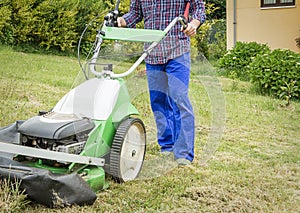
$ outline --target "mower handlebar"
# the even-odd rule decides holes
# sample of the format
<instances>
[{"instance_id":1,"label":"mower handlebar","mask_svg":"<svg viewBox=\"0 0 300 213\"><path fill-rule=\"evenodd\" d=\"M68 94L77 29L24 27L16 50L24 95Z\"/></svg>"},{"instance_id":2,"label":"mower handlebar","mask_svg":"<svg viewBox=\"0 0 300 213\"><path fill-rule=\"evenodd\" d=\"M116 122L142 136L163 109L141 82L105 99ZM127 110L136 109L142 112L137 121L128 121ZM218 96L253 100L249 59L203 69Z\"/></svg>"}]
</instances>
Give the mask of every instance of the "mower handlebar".
<instances>
[{"instance_id":1,"label":"mower handlebar","mask_svg":"<svg viewBox=\"0 0 300 213\"><path fill-rule=\"evenodd\" d=\"M104 22L105 26L114 27L118 26L117 25L118 10L115 10L110 12L104 17L105 23Z\"/></svg>"},{"instance_id":2,"label":"mower handlebar","mask_svg":"<svg viewBox=\"0 0 300 213\"><path fill-rule=\"evenodd\" d=\"M187 27L187 19L183 16L179 16L175 18L172 21L163 31L164 32L159 40L160 41L154 41L144 52L138 59L126 72L118 74L111 72L100 72L96 71L95 65L100 51L100 48L101 44L105 38L105 36L99 33L97 34L97 38L96 47L94 51L94 54L91 60L90 66L90 70L95 76L100 77L104 75L106 76L108 75L112 78L121 78L130 75L143 61L152 50L155 46L156 47L159 43L165 36L175 25L178 21L179 22L183 25L183 29ZM110 20L111 15L109 15L108 20Z\"/></svg>"},{"instance_id":3,"label":"mower handlebar","mask_svg":"<svg viewBox=\"0 0 300 213\"><path fill-rule=\"evenodd\" d=\"M113 78L121 78L130 75L139 65L147 56L152 50L155 46L157 46L160 41L165 37L163 35L160 40L158 42L154 42L149 46L147 50L144 51L144 52L139 58L126 72L118 74L112 73L111 76ZM176 23L182 19L180 16L175 18L174 18L170 24L164 29L165 35L174 27Z\"/></svg>"},{"instance_id":4,"label":"mower handlebar","mask_svg":"<svg viewBox=\"0 0 300 213\"><path fill-rule=\"evenodd\" d=\"M187 2L185 8L184 14L179 16L182 18L179 20L182 25L183 29L182 27L183 31L187 28L188 24L188 19L190 6L190 2Z\"/></svg>"}]
</instances>

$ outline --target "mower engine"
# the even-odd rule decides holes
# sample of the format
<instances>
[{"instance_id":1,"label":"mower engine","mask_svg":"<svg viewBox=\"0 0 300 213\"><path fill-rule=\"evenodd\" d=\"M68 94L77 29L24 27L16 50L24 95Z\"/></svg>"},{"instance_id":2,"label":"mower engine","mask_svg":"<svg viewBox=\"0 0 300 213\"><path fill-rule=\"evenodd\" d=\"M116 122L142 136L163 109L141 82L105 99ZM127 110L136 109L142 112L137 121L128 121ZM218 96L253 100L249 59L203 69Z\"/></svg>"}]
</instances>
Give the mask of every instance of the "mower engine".
<instances>
[{"instance_id":1,"label":"mower engine","mask_svg":"<svg viewBox=\"0 0 300 213\"><path fill-rule=\"evenodd\" d=\"M60 152L72 154L80 154L83 150L88 137L89 132L95 127L94 123L89 119L85 118L81 118L75 115L71 115L61 114L53 112L48 113L40 116L36 116L27 120L19 127L18 131L20 134L20 144L26 146ZM46 160L47 161L43 162L49 165L60 164L70 164L67 162L58 162Z\"/></svg>"}]
</instances>

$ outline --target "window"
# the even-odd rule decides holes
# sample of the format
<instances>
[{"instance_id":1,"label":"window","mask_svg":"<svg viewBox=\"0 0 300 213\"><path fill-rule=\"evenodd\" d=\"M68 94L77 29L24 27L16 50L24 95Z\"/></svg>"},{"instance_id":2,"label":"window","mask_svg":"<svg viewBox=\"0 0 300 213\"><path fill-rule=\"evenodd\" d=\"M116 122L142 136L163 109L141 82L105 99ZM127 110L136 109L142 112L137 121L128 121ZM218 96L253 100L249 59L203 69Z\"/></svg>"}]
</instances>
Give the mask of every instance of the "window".
<instances>
[{"instance_id":1,"label":"window","mask_svg":"<svg viewBox=\"0 0 300 213\"><path fill-rule=\"evenodd\" d=\"M261 7L279 7L290 6L294 6L295 4L295 0L261 0Z\"/></svg>"}]
</instances>

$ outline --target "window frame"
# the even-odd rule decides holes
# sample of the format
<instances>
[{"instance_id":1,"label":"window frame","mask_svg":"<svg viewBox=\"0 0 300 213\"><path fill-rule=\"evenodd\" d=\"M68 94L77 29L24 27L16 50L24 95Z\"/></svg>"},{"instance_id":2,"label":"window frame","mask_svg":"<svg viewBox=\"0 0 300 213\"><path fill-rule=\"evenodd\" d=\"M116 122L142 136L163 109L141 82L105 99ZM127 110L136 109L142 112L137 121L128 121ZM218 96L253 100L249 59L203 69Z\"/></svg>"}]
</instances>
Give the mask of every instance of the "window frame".
<instances>
[{"instance_id":1,"label":"window frame","mask_svg":"<svg viewBox=\"0 0 300 213\"><path fill-rule=\"evenodd\" d=\"M291 6L295 6L295 0L291 1L293 2L285 3L280 3L280 0L276 0L276 3L267 4L263 2L265 1L263 0L261 0L261 8L272 7L284 7Z\"/></svg>"}]
</instances>

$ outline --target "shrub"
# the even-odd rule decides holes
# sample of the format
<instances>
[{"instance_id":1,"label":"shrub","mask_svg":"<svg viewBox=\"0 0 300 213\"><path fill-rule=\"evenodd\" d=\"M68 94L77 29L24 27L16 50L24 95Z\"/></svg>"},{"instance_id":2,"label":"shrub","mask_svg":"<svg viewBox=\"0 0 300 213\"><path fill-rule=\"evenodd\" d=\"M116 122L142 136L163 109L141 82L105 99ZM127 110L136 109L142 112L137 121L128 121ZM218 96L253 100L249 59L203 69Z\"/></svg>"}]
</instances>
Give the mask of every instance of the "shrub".
<instances>
[{"instance_id":1,"label":"shrub","mask_svg":"<svg viewBox=\"0 0 300 213\"><path fill-rule=\"evenodd\" d=\"M208 34L211 27L211 23L209 21L205 21L200 27L197 34L191 38L191 47L197 48L196 49L196 55L199 53L203 54L206 58L209 58L208 47Z\"/></svg>"},{"instance_id":2,"label":"shrub","mask_svg":"<svg viewBox=\"0 0 300 213\"><path fill-rule=\"evenodd\" d=\"M247 66L248 66L257 55L261 55L270 52L270 48L265 44L259 44L255 42L237 42L235 46L230 50L219 60L218 67L222 69L221 71L223 75L228 76L233 75L237 78L241 80L250 80L250 79Z\"/></svg>"},{"instance_id":3,"label":"shrub","mask_svg":"<svg viewBox=\"0 0 300 213\"><path fill-rule=\"evenodd\" d=\"M209 50L208 48L209 55L209 59L216 60L220 59L226 52L226 20L224 19L218 19L220 20L215 20L212 24L209 34L209 45L208 43Z\"/></svg>"},{"instance_id":4,"label":"shrub","mask_svg":"<svg viewBox=\"0 0 300 213\"><path fill-rule=\"evenodd\" d=\"M36 39L40 45L46 47L46 49L53 47L58 48L63 51L72 49L74 47L78 37L78 35L75 30L76 26L75 18L77 13L77 5L74 1L62 0L44 0L34 11L34 15L36 18L35 26L36 28L34 34L36 37Z\"/></svg>"},{"instance_id":5,"label":"shrub","mask_svg":"<svg viewBox=\"0 0 300 213\"><path fill-rule=\"evenodd\" d=\"M296 41L296 45L299 49L300 47L300 37L298 37L294 40Z\"/></svg>"},{"instance_id":6,"label":"shrub","mask_svg":"<svg viewBox=\"0 0 300 213\"><path fill-rule=\"evenodd\" d=\"M110 2L106 0L105 1L93 0L85 1L87 0L79 0L78 11L76 18L77 26L76 33L77 31L79 36L80 35L84 32L80 46L80 50L82 54L86 56L89 52L95 40L96 33L99 28L99 23L101 23L103 19L106 14L108 8L106 4Z\"/></svg>"},{"instance_id":7,"label":"shrub","mask_svg":"<svg viewBox=\"0 0 300 213\"><path fill-rule=\"evenodd\" d=\"M297 47L300 48L300 37L299 37L295 39Z\"/></svg>"},{"instance_id":8,"label":"shrub","mask_svg":"<svg viewBox=\"0 0 300 213\"><path fill-rule=\"evenodd\" d=\"M86 25L102 11L104 11L107 5L110 0L90 0L88 1L82 0L3 0L0 3L0 43L25 47L29 45L42 47L52 51L57 50L64 52L74 52L77 48L78 39ZM83 40L84 45L92 44L95 38L96 30L97 21L91 28L90 32L88 32Z\"/></svg>"},{"instance_id":9,"label":"shrub","mask_svg":"<svg viewBox=\"0 0 300 213\"><path fill-rule=\"evenodd\" d=\"M207 20L200 28L199 33L196 34L191 40L191 46L196 48L198 52L202 53L207 59L211 59L213 60L218 59L223 56L226 51L226 21L222 19L218 20Z\"/></svg>"},{"instance_id":10,"label":"shrub","mask_svg":"<svg viewBox=\"0 0 300 213\"><path fill-rule=\"evenodd\" d=\"M36 2L36 0L12 0L11 3L12 7L11 22L13 27L13 31L14 41L16 44L25 43L33 41L32 34L35 29L34 21L36 20L32 12L32 8Z\"/></svg>"},{"instance_id":11,"label":"shrub","mask_svg":"<svg viewBox=\"0 0 300 213\"><path fill-rule=\"evenodd\" d=\"M286 99L288 104L291 99L300 99L300 54L287 50L277 49L269 53L258 56L256 58L249 66L249 70L251 74L251 80L260 93L263 94L272 95L278 98Z\"/></svg>"},{"instance_id":12,"label":"shrub","mask_svg":"<svg viewBox=\"0 0 300 213\"><path fill-rule=\"evenodd\" d=\"M10 23L12 13L10 5L8 0L6 0L0 3L0 43L5 44L13 44L13 29Z\"/></svg>"},{"instance_id":13,"label":"shrub","mask_svg":"<svg viewBox=\"0 0 300 213\"><path fill-rule=\"evenodd\" d=\"M226 24L225 19L212 19L214 18L212 17L216 15L210 16L213 14L218 10L221 9L213 3L208 2L206 5L206 11L207 19L200 27L197 34L191 39L191 44L192 48L195 48L196 50L195 54L193 54L193 50L192 53L192 58L196 58L193 55L197 57L198 53L200 53L208 59L214 59L218 58L222 51L226 50L226 42L224 38L224 37L226 30Z\"/></svg>"}]
</instances>

